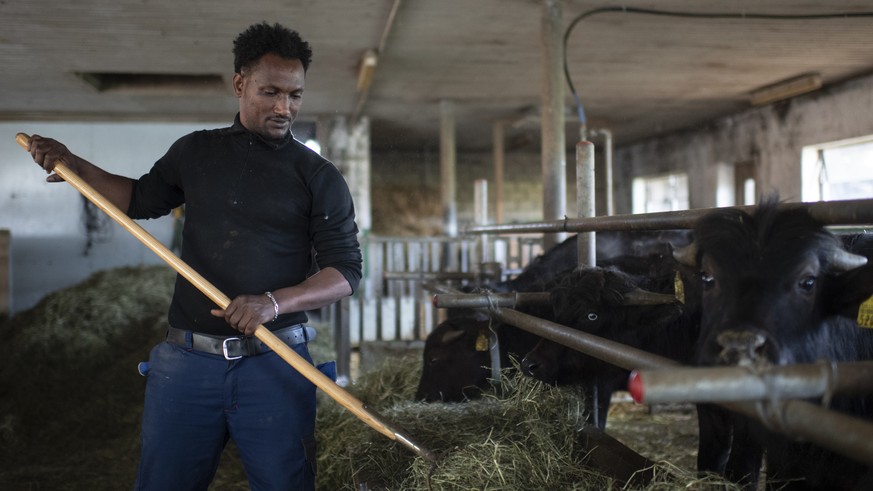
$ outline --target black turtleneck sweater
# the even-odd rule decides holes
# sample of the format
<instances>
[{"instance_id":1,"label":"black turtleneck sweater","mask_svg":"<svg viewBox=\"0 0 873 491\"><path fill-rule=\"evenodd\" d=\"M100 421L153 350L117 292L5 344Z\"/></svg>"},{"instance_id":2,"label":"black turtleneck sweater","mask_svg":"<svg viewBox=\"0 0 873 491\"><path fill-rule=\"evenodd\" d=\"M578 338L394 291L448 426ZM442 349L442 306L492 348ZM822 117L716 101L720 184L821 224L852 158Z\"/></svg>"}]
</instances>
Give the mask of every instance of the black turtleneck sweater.
<instances>
[{"instance_id":1,"label":"black turtleneck sweater","mask_svg":"<svg viewBox=\"0 0 873 491\"><path fill-rule=\"evenodd\" d=\"M311 269L311 250L315 249L318 268L334 267L345 277L354 292L361 277L361 257L351 196L346 182L334 165L293 138L290 132L280 141L268 141L246 130L237 116L232 127L198 131L178 139L146 175L135 181L128 215L133 218L154 218L163 216L184 203L185 213L181 259L231 299L242 294L260 294L301 283ZM177 276L174 294L168 316L173 327L205 333L231 336L239 333L220 318L212 316L209 311L217 306L181 276ZM283 315L265 326L272 330L307 321L304 311Z\"/></svg>"}]
</instances>

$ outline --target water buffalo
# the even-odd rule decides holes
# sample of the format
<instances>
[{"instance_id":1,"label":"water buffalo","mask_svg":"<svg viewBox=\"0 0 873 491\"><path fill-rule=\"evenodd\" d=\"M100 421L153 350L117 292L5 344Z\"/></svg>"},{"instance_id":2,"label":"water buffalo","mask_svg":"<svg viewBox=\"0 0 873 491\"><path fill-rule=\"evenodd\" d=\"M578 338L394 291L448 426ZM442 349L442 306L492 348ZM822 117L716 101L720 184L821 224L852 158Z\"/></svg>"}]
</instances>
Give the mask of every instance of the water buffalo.
<instances>
[{"instance_id":1,"label":"water buffalo","mask_svg":"<svg viewBox=\"0 0 873 491\"><path fill-rule=\"evenodd\" d=\"M416 400L435 401L458 401L477 396L482 390L490 387L490 356L483 346L482 325L497 333L500 344L502 365L506 367L510 356L520 360L541 339L520 329L489 319L488 313L466 309L450 309L448 316L451 323L438 326L427 338L424 350L422 375L416 395ZM622 265L636 272L648 272L652 267L648 256L671 257L669 241L681 245L687 244L691 235L683 231L650 232L597 233L598 261L606 265ZM543 292L548 283L560 274L575 269L578 263L577 243L575 234L533 260L515 279L485 287L484 291L505 292ZM520 310L534 316L551 319L551 310L528 307ZM672 287L672 276L669 280Z\"/></svg>"},{"instance_id":2,"label":"water buffalo","mask_svg":"<svg viewBox=\"0 0 873 491\"><path fill-rule=\"evenodd\" d=\"M698 332L699 316L699 302L693 300L685 305L674 298L675 279L680 267L670 255L651 254L642 259L620 260L614 263L633 270L635 262L645 267L635 267L640 274L629 274L614 267L604 268L588 268L562 275L547 289L551 293L552 319L556 322L578 330L683 362L691 355ZM605 428L609 404L613 393L626 388L628 371L548 340L541 340L521 361L524 372L548 383L580 385L586 393L589 421L601 428ZM632 300L632 293L641 289L654 292L669 293L664 301L643 303ZM685 296L693 299L693 276L684 271L680 276L691 294Z\"/></svg>"},{"instance_id":3,"label":"water buffalo","mask_svg":"<svg viewBox=\"0 0 873 491\"><path fill-rule=\"evenodd\" d=\"M491 387L492 376L489 343L492 333L496 333L500 351L500 366L505 367L512 366L511 358L520 359L540 338L525 331L490 319L486 312L469 309L449 309L448 319L435 328L426 338L423 356L422 374L415 398L427 402L458 402L478 397L483 391ZM575 267L578 255L575 235L536 258L515 278L482 288L468 289L467 292L508 292L512 291L529 292L542 291L546 283L561 271Z\"/></svg>"},{"instance_id":4,"label":"water buffalo","mask_svg":"<svg viewBox=\"0 0 873 491\"><path fill-rule=\"evenodd\" d=\"M753 367L815 362L820 360L853 361L873 359L873 331L858 328L855 321L860 303L873 294L873 265L866 263L865 257L847 253L840 240L802 209L780 209L774 200L769 200L750 214L734 209L715 210L700 220L693 230L694 242L680 257L700 270L702 297L701 333L694 360L699 365L739 365ZM751 488L757 484L762 454L766 455L767 478L781 486L808 489L870 489L870 469L863 464L810 443L796 442L789 437L769 430L759 423L703 405L698 407L701 429L698 464L701 469L721 472L730 479ZM870 419L873 397L836 396L831 401L831 409ZM722 432L705 433L705 428L725 424L733 429L733 434Z\"/></svg>"}]
</instances>

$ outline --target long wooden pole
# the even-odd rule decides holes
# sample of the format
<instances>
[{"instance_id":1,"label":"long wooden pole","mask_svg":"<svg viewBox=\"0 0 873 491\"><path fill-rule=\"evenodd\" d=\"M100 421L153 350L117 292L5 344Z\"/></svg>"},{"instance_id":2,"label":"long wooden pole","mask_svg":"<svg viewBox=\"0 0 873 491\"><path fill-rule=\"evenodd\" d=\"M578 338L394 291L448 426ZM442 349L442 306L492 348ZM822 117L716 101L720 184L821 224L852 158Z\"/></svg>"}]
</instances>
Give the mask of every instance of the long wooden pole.
<instances>
[{"instance_id":1,"label":"long wooden pole","mask_svg":"<svg viewBox=\"0 0 873 491\"><path fill-rule=\"evenodd\" d=\"M330 379L283 342L264 326L260 324L255 330L254 335L310 381L333 399L375 430L393 440L398 441L426 460L436 463L436 457L432 452L422 447L378 417L361 402ZM110 202L74 172L58 161L53 171L61 177L128 231L198 289L223 309L229 305L230 299L134 221ZM30 148L30 136L19 132L16 136L16 142L26 150Z\"/></svg>"}]
</instances>

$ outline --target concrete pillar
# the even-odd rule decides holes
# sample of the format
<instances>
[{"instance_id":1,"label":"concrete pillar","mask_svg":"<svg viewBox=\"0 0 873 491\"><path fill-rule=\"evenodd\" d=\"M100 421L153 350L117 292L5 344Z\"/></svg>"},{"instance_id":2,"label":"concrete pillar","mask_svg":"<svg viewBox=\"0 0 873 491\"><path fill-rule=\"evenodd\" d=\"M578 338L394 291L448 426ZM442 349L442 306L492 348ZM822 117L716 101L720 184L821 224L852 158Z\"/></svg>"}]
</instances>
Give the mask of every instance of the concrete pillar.
<instances>
[{"instance_id":1,"label":"concrete pillar","mask_svg":"<svg viewBox=\"0 0 873 491\"><path fill-rule=\"evenodd\" d=\"M541 43L541 112L543 203L543 220L563 219L566 215L566 160L564 116L563 42L562 0L543 0ZM566 238L566 232L557 234L544 234L544 248L547 250Z\"/></svg>"},{"instance_id":2,"label":"concrete pillar","mask_svg":"<svg viewBox=\"0 0 873 491\"><path fill-rule=\"evenodd\" d=\"M494 215L495 223L500 224L504 223L504 181L505 159L505 124L500 121L494 123L493 128L494 192L495 198Z\"/></svg>"},{"instance_id":3,"label":"concrete pillar","mask_svg":"<svg viewBox=\"0 0 873 491\"><path fill-rule=\"evenodd\" d=\"M356 221L361 232L366 234L372 227L371 196L371 169L370 132L369 117L360 117L350 129L349 147L347 157L347 163L350 171L347 177L355 206L356 214Z\"/></svg>"},{"instance_id":4,"label":"concrete pillar","mask_svg":"<svg viewBox=\"0 0 873 491\"><path fill-rule=\"evenodd\" d=\"M346 164L346 154L349 143L349 134L346 116L335 116L333 117L322 117L317 120L316 133L316 137L321 148L321 155L331 161L340 171L345 176L349 170Z\"/></svg>"},{"instance_id":5,"label":"concrete pillar","mask_svg":"<svg viewBox=\"0 0 873 491\"><path fill-rule=\"evenodd\" d=\"M441 200L443 212L444 234L451 237L457 236L458 232L457 219L456 188L456 128L453 102L444 100L440 104L440 146L441 180Z\"/></svg>"},{"instance_id":6,"label":"concrete pillar","mask_svg":"<svg viewBox=\"0 0 873 491\"><path fill-rule=\"evenodd\" d=\"M371 229L370 161L371 163L369 119L365 117L359 118L355 123L350 125L344 115L318 119L316 132L321 148L321 154L335 165L346 179L355 205L356 221L360 231L363 233Z\"/></svg>"}]
</instances>

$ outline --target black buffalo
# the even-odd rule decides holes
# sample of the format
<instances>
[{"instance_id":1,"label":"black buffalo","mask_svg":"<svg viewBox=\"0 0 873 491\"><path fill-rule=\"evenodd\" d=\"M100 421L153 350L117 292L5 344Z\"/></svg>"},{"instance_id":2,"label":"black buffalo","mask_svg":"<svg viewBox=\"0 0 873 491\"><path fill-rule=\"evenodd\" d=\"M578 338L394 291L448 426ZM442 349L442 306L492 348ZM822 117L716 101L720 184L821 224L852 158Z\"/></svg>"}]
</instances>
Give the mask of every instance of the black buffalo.
<instances>
[{"instance_id":1,"label":"black buffalo","mask_svg":"<svg viewBox=\"0 0 873 491\"><path fill-rule=\"evenodd\" d=\"M820 360L853 361L873 359L873 333L868 329L860 329L855 321L860 303L873 294L873 265L864 265L865 257L847 254L840 240L802 209L780 209L773 200L758 207L753 215L734 209L716 210L699 221L694 230L694 243L683 257L700 270L702 286L701 334L694 361L701 365L739 365L753 367L815 362ZM870 489L870 469L863 464L810 443L796 442L787 436L769 431L760 423L703 405L698 407L701 435L698 463L700 469L721 472L732 480L753 488L758 479L762 455L766 455L767 478L781 486L809 489ZM831 401L831 409L870 419L873 397L836 396ZM707 431L719 427L734 431Z\"/></svg>"},{"instance_id":2,"label":"black buffalo","mask_svg":"<svg viewBox=\"0 0 873 491\"><path fill-rule=\"evenodd\" d=\"M416 400L435 401L460 401L478 396L482 390L490 388L491 358L483 346L483 333L496 332L499 338L501 366L509 366L510 357L520 360L541 338L514 327L489 319L487 312L464 309L449 309L448 320L436 328L428 337L424 349L422 375L416 395ZM621 265L636 272L648 274L652 267L648 256L670 257L670 243L681 245L689 243L690 235L684 231L646 232L597 233L597 252L600 263L607 265ZM485 292L545 292L546 285L559 275L575 269L578 263L577 241L574 235L534 259L516 278L480 289ZM533 307L521 309L526 313L551 320L551 311Z\"/></svg>"},{"instance_id":3,"label":"black buffalo","mask_svg":"<svg viewBox=\"0 0 873 491\"><path fill-rule=\"evenodd\" d=\"M628 257L613 263L641 274L630 274L616 268L589 268L564 274L549 286L553 321L591 334L683 362L688 360L698 334L699 316L699 302L694 300L694 278L669 255L654 253L641 258ZM585 393L590 422L604 429L613 392L627 388L628 371L548 340L542 340L523 358L522 367L525 373L552 384L581 386ZM642 290L661 293L666 298L656 302L641 302L634 298L635 293ZM676 278L677 272L686 292L686 303L679 302L675 296Z\"/></svg>"},{"instance_id":4,"label":"black buffalo","mask_svg":"<svg viewBox=\"0 0 873 491\"><path fill-rule=\"evenodd\" d=\"M512 367L511 358L520 359L540 338L520 329L492 320L486 312L470 309L450 309L447 320L441 323L427 337L424 348L422 374L415 398L428 402L458 402L479 397L483 391L490 388L493 380L491 355L489 350L492 333L498 335L500 367ZM575 267L578 255L576 237L572 236L531 261L517 277L504 282L468 290L466 292L540 292L548 282L561 271Z\"/></svg>"}]
</instances>

